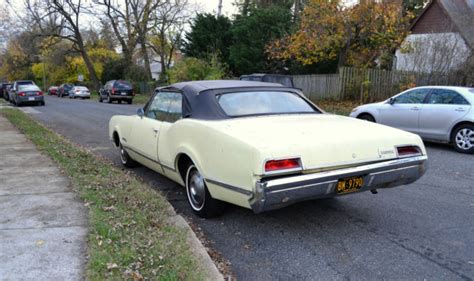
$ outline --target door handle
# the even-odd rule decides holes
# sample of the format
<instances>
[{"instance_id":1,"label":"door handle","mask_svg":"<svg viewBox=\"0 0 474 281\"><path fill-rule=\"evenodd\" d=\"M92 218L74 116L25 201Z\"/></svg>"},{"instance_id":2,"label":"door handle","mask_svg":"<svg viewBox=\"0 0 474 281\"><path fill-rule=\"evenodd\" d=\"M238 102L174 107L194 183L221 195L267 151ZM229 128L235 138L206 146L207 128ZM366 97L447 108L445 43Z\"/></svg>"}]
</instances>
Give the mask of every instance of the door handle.
<instances>
[{"instance_id":1,"label":"door handle","mask_svg":"<svg viewBox=\"0 0 474 281\"><path fill-rule=\"evenodd\" d=\"M416 107L412 107L411 110L417 111L421 109L420 108L415 106Z\"/></svg>"},{"instance_id":2,"label":"door handle","mask_svg":"<svg viewBox=\"0 0 474 281\"><path fill-rule=\"evenodd\" d=\"M159 131L159 129L155 128L152 129L154 133L158 133Z\"/></svg>"},{"instance_id":3,"label":"door handle","mask_svg":"<svg viewBox=\"0 0 474 281\"><path fill-rule=\"evenodd\" d=\"M456 109L455 110L455 111L462 112L466 111L465 110L464 108L458 108Z\"/></svg>"}]
</instances>

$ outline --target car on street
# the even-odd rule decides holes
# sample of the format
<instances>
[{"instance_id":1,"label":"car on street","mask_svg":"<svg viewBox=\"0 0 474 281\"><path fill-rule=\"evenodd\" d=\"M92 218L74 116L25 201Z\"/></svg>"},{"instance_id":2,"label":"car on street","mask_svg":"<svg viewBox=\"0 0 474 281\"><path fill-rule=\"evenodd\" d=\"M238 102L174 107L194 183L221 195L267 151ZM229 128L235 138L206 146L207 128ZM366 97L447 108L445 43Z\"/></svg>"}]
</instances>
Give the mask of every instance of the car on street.
<instances>
[{"instance_id":1,"label":"car on street","mask_svg":"<svg viewBox=\"0 0 474 281\"><path fill-rule=\"evenodd\" d=\"M49 87L47 91L48 93L48 95L57 95L58 87L56 86L53 86Z\"/></svg>"},{"instance_id":2,"label":"car on street","mask_svg":"<svg viewBox=\"0 0 474 281\"><path fill-rule=\"evenodd\" d=\"M109 137L118 149L122 165L132 167L139 163L162 174L185 187L189 206L200 217L210 217L222 214L226 202L251 209L256 213L279 208L301 201L320 198L332 197L369 190L376 194L378 189L410 184L424 175L427 156L422 139L414 134L390 127L342 116L327 114L305 98L301 90L274 83L246 81L219 80L215 81L199 81L178 83L157 89L146 105L131 116L116 115L109 121Z\"/></svg>"},{"instance_id":3,"label":"car on street","mask_svg":"<svg viewBox=\"0 0 474 281\"><path fill-rule=\"evenodd\" d=\"M36 85L33 81L29 80L17 80L19 81L14 81L9 90L8 91L9 101L13 103L15 102L14 98L18 90L18 87L22 85Z\"/></svg>"},{"instance_id":4,"label":"car on street","mask_svg":"<svg viewBox=\"0 0 474 281\"><path fill-rule=\"evenodd\" d=\"M456 151L464 153L474 153L474 88L443 86L427 86L423 87L418 87L407 90L387 100L381 102L363 105L353 109L349 116L390 126L411 132L419 135L425 140L452 144Z\"/></svg>"},{"instance_id":5,"label":"car on street","mask_svg":"<svg viewBox=\"0 0 474 281\"><path fill-rule=\"evenodd\" d=\"M45 104L44 97L43 93L39 87L35 85L28 84L26 85L17 85L16 91L12 93L10 97L12 103L18 106L25 104L35 104L44 106Z\"/></svg>"},{"instance_id":6,"label":"car on street","mask_svg":"<svg viewBox=\"0 0 474 281\"><path fill-rule=\"evenodd\" d=\"M244 75L240 76L239 80L248 81L258 81L263 82L278 83L288 87L295 88L294 84L293 79L292 77L288 75L278 74L271 74L253 73L255 74Z\"/></svg>"},{"instance_id":7,"label":"car on street","mask_svg":"<svg viewBox=\"0 0 474 281\"><path fill-rule=\"evenodd\" d=\"M106 83L99 91L99 103L104 101L110 103L116 100L119 104L123 101L129 104L133 103L134 94L134 90L132 85L128 82L123 80L111 80Z\"/></svg>"},{"instance_id":8,"label":"car on street","mask_svg":"<svg viewBox=\"0 0 474 281\"><path fill-rule=\"evenodd\" d=\"M89 99L90 97L90 92L88 88L84 86L74 86L69 92L69 98L76 98Z\"/></svg>"},{"instance_id":9,"label":"car on street","mask_svg":"<svg viewBox=\"0 0 474 281\"><path fill-rule=\"evenodd\" d=\"M7 83L5 82L0 84L0 98L5 98L3 99L8 100L8 90L7 88L13 84L9 83Z\"/></svg>"},{"instance_id":10,"label":"car on street","mask_svg":"<svg viewBox=\"0 0 474 281\"><path fill-rule=\"evenodd\" d=\"M74 85L69 83L64 83L59 86L57 92L57 96L60 97L60 98L69 96L70 91L73 89Z\"/></svg>"}]
</instances>

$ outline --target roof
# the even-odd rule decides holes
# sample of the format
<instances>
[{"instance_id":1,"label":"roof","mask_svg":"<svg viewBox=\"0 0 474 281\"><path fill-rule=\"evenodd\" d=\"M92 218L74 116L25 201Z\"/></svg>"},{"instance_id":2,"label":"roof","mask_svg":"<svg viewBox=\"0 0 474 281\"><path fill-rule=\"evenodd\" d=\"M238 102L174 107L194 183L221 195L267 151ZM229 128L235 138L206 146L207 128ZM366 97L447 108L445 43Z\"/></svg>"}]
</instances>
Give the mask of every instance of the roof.
<instances>
[{"instance_id":1,"label":"roof","mask_svg":"<svg viewBox=\"0 0 474 281\"><path fill-rule=\"evenodd\" d=\"M182 82L163 87L157 88L161 91L180 91L183 96L183 111L182 113L184 118L192 118L206 120L211 120L228 119L229 117L225 114L217 103L216 95L227 93L233 93L237 92L258 90L275 91L275 92L280 91L285 92L290 91L298 94L303 97L303 95L296 89L286 87L280 84L274 83L234 80L208 80L204 81L198 81Z\"/></svg>"},{"instance_id":2,"label":"roof","mask_svg":"<svg viewBox=\"0 0 474 281\"><path fill-rule=\"evenodd\" d=\"M188 92L193 92L196 94L203 91L207 90L228 89L236 88L261 87L284 87L280 84L274 83L258 82L252 81L230 80L204 80L200 81L193 81L181 82L170 85L164 88L173 88L181 90L185 90Z\"/></svg>"},{"instance_id":3,"label":"roof","mask_svg":"<svg viewBox=\"0 0 474 281\"><path fill-rule=\"evenodd\" d=\"M474 49L474 0L431 0L422 12L413 23L410 29L412 30L414 27L424 15L433 5L436 1L440 5L444 12L451 20L462 37L470 47L472 49Z\"/></svg>"}]
</instances>

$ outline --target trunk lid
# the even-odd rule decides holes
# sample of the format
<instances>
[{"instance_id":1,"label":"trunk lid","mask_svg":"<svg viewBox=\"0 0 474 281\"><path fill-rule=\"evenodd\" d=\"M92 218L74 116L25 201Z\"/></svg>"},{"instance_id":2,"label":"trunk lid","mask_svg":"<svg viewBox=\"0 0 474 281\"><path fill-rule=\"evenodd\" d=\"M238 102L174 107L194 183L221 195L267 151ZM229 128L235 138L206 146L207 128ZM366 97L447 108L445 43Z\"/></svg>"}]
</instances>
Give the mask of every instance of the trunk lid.
<instances>
[{"instance_id":1,"label":"trunk lid","mask_svg":"<svg viewBox=\"0 0 474 281\"><path fill-rule=\"evenodd\" d=\"M288 115L266 116L247 118L238 118L215 123L214 126L224 133L241 140L261 152L259 161L263 164L266 160L279 158L300 157L305 171L309 171L357 164L397 158L396 145L417 145L425 152L420 138L416 135L404 131L381 125L342 116L326 114L308 114L306 115Z\"/></svg>"}]
</instances>

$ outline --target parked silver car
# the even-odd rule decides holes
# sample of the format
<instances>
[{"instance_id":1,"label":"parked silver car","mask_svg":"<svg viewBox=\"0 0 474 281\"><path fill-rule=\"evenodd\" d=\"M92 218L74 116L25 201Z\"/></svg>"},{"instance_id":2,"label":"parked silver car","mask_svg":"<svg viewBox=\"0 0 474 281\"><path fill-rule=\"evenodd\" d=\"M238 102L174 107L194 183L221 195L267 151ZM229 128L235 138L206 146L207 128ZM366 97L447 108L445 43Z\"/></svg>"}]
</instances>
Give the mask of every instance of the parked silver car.
<instances>
[{"instance_id":1,"label":"parked silver car","mask_svg":"<svg viewBox=\"0 0 474 281\"><path fill-rule=\"evenodd\" d=\"M80 98L84 99L85 98L89 99L90 97L90 92L88 88L84 86L74 86L69 92L69 98Z\"/></svg>"},{"instance_id":2,"label":"parked silver car","mask_svg":"<svg viewBox=\"0 0 474 281\"><path fill-rule=\"evenodd\" d=\"M23 85L19 84L21 85L17 85L16 90L11 92L10 96L11 100L15 105L19 106L23 104L38 104L44 106L45 104L43 93L39 87L35 85Z\"/></svg>"},{"instance_id":3,"label":"parked silver car","mask_svg":"<svg viewBox=\"0 0 474 281\"><path fill-rule=\"evenodd\" d=\"M398 128L418 134L425 140L438 142L451 143L457 151L464 153L474 153L474 103L474 88L441 86L428 86L426 87L416 87L403 92L387 100L382 102L364 105L358 107L352 110L351 117L367 120Z\"/></svg>"}]
</instances>

